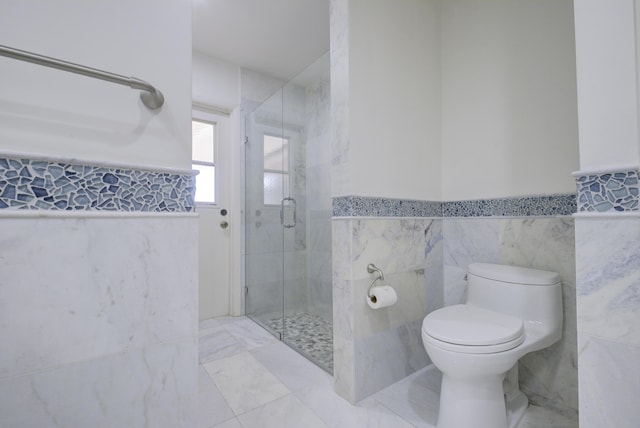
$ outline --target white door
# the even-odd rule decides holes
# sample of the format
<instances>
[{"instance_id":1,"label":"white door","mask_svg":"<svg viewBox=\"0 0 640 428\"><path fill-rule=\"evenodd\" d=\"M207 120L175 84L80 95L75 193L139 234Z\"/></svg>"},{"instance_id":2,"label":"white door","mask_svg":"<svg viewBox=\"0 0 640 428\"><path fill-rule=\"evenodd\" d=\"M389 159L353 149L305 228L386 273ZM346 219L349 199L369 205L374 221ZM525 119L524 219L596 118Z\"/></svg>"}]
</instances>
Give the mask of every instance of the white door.
<instances>
[{"instance_id":1,"label":"white door","mask_svg":"<svg viewBox=\"0 0 640 428\"><path fill-rule=\"evenodd\" d=\"M196 178L196 211L199 215L199 319L202 320L230 314L230 268L231 264L230 249L231 216L229 211L230 163L231 152L230 147L229 116L202 109L193 110L193 168L201 172Z\"/></svg>"}]
</instances>

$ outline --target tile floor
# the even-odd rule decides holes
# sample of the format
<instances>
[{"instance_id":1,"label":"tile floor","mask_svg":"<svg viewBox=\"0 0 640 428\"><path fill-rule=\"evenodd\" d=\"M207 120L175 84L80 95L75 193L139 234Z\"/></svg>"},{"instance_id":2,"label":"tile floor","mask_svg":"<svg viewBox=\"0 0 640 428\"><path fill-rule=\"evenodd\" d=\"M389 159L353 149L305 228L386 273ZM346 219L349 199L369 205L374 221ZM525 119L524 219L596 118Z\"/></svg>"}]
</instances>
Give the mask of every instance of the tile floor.
<instances>
[{"instance_id":1,"label":"tile floor","mask_svg":"<svg viewBox=\"0 0 640 428\"><path fill-rule=\"evenodd\" d=\"M285 342L305 354L309 356L329 372L333 371L333 329L332 322L315 315L302 312L296 314L283 317L277 317L270 319L266 322L266 326L273 331L283 332Z\"/></svg>"},{"instance_id":2,"label":"tile floor","mask_svg":"<svg viewBox=\"0 0 640 428\"><path fill-rule=\"evenodd\" d=\"M331 376L289 348L252 321L244 317L233 318L225 317L204 321L200 324L199 421L198 428L311 428L318 427L363 428L367 427L386 428L434 427L437 417L440 373L432 367L423 369L394 384L353 406L333 392ZM577 428L577 423L541 408L532 405L518 428Z\"/></svg>"}]
</instances>

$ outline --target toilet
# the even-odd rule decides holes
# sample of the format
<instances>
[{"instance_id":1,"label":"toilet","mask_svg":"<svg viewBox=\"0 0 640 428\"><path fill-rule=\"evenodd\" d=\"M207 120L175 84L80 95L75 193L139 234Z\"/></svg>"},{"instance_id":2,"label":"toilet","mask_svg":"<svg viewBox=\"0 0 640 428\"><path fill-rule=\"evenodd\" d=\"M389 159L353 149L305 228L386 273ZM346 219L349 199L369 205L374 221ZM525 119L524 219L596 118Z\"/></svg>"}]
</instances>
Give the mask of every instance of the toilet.
<instances>
[{"instance_id":1,"label":"toilet","mask_svg":"<svg viewBox=\"0 0 640 428\"><path fill-rule=\"evenodd\" d=\"M526 411L528 401L518 386L517 362L523 355L549 346L560 339L562 330L562 297L560 277L557 273L521 267L481 263L469 264L467 276L468 282L466 303L446 307L433 311L423 320L422 337L425 348L433 363L443 373L437 428L515 428Z\"/></svg>"}]
</instances>

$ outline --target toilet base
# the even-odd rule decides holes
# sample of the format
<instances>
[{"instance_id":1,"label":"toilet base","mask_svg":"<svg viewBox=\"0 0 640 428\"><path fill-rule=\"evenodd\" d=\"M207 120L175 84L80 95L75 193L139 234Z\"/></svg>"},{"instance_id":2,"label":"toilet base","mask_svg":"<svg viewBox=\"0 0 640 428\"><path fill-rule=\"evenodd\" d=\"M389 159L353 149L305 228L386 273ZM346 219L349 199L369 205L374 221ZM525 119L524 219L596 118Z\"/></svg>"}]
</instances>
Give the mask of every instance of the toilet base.
<instances>
[{"instance_id":1,"label":"toilet base","mask_svg":"<svg viewBox=\"0 0 640 428\"><path fill-rule=\"evenodd\" d=\"M523 417L528 406L528 398L519 390L519 383L518 362L506 373L503 383L503 387L505 398L507 418L508 428L516 428Z\"/></svg>"},{"instance_id":2,"label":"toilet base","mask_svg":"<svg viewBox=\"0 0 640 428\"><path fill-rule=\"evenodd\" d=\"M503 386L504 374L484 376L480 378L460 380L443 374L437 428L464 428L468 427L481 428L508 428L507 421L507 414Z\"/></svg>"},{"instance_id":3,"label":"toilet base","mask_svg":"<svg viewBox=\"0 0 640 428\"><path fill-rule=\"evenodd\" d=\"M506 397L506 409L508 428L516 428L526 412L528 405L528 399L522 392L518 390L516 394L512 397Z\"/></svg>"}]
</instances>

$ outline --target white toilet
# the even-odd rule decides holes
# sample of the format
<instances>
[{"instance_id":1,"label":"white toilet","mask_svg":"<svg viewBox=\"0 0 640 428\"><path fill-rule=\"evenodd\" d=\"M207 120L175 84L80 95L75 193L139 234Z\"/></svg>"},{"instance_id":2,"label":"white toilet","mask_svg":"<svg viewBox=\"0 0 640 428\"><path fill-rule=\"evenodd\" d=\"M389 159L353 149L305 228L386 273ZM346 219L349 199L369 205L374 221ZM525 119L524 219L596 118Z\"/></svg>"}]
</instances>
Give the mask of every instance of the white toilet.
<instances>
[{"instance_id":1,"label":"white toilet","mask_svg":"<svg viewBox=\"0 0 640 428\"><path fill-rule=\"evenodd\" d=\"M557 273L513 266L477 263L468 266L467 303L442 308L430 313L424 320L422 328L422 339L427 352L433 363L443 374L437 428L512 428L517 426L529 402L519 389L517 375L517 362L524 354L550 346L561 338L562 326L562 298L560 278Z\"/></svg>"}]
</instances>

